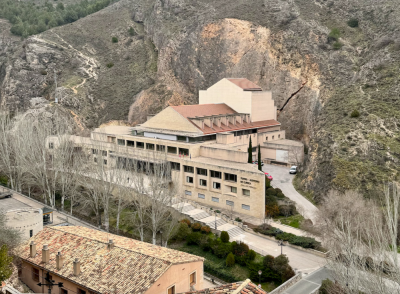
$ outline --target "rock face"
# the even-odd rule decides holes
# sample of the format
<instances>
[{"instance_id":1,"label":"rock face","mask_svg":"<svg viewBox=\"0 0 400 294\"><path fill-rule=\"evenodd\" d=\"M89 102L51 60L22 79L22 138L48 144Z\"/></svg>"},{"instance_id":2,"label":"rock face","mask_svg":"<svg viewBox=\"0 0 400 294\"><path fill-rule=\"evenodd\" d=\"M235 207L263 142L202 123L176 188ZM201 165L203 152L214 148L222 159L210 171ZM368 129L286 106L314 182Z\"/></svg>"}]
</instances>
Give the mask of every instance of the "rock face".
<instances>
[{"instance_id":1,"label":"rock face","mask_svg":"<svg viewBox=\"0 0 400 294\"><path fill-rule=\"evenodd\" d=\"M55 93L60 102L58 106L70 112L83 128L90 128L111 120L127 120L131 123L143 123L147 114L156 113L168 105L191 104L198 102L198 90L205 89L224 77L245 77L271 92L280 112L279 118L289 138L301 140L307 145L307 163L305 171L301 176L304 187L312 191L317 199L331 189L358 189L370 196L381 190L381 182L398 178L400 150L400 103L399 95L400 33L398 29L400 10L395 1L353 0L251 0L204 0L194 1L172 0L122 0L97 13L71 24L50 30L21 42L10 35L8 45L0 42L0 102L3 107L27 110L33 97L41 97L53 102ZM339 29L339 40L334 40L329 34L334 27ZM346 22L352 18L359 19L359 27L350 27ZM112 37L118 37L118 43L111 43ZM59 89L55 91L55 72ZM128 31L131 26L135 32L132 36Z\"/></svg>"}]
</instances>

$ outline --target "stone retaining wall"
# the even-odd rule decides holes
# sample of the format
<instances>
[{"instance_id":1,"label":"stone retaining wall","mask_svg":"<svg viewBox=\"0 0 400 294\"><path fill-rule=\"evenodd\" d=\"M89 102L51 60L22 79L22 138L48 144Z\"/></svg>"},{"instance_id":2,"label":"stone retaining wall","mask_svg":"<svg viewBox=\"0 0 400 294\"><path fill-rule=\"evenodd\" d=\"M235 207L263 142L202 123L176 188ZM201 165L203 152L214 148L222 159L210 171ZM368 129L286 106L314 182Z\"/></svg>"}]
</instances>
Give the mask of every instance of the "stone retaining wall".
<instances>
[{"instance_id":1,"label":"stone retaining wall","mask_svg":"<svg viewBox=\"0 0 400 294\"><path fill-rule=\"evenodd\" d=\"M284 292L284 291L292 286L302 279L302 277L301 273L299 273L293 277L275 289L268 294L280 294Z\"/></svg>"}]
</instances>

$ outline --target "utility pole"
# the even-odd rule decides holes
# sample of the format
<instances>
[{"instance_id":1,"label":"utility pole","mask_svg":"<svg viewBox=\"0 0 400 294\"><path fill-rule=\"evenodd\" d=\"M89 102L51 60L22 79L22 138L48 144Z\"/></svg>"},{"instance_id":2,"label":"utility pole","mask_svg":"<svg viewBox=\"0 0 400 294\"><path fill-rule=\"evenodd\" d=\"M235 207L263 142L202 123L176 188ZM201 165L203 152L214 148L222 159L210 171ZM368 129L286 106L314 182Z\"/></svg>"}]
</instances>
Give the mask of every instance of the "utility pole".
<instances>
[{"instance_id":1,"label":"utility pole","mask_svg":"<svg viewBox=\"0 0 400 294\"><path fill-rule=\"evenodd\" d=\"M48 294L51 294L51 290L52 286L57 286L61 288L62 286L63 288L63 282L55 283L55 281L51 279L50 280L50 275L48 271L45 278L44 279L49 283L47 284L39 283L36 285L41 286L48 286Z\"/></svg>"}]
</instances>

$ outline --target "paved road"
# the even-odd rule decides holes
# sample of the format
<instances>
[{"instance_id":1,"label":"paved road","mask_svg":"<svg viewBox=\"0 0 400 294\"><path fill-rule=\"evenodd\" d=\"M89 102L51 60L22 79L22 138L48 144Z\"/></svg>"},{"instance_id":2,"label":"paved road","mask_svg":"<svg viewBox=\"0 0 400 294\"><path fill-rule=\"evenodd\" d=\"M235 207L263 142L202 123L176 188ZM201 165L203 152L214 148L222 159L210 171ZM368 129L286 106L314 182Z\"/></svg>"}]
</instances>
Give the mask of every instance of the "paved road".
<instances>
[{"instance_id":1,"label":"paved road","mask_svg":"<svg viewBox=\"0 0 400 294\"><path fill-rule=\"evenodd\" d=\"M295 175L289 174L289 168L280 166L266 164L263 167L263 171L269 173L273 177L273 181L271 183L274 188L280 188L285 195L287 197L295 202L297 207L299 211L305 218L310 219L314 222L316 217L317 209L312 203L296 191L292 183L292 181Z\"/></svg>"},{"instance_id":2,"label":"paved road","mask_svg":"<svg viewBox=\"0 0 400 294\"><path fill-rule=\"evenodd\" d=\"M332 272L328 269L324 267L320 269L319 269L308 275L303 274L303 278L291 287L287 289L282 293L285 294L310 294L317 290L321 285L323 280L328 278L334 281Z\"/></svg>"},{"instance_id":3,"label":"paved road","mask_svg":"<svg viewBox=\"0 0 400 294\"><path fill-rule=\"evenodd\" d=\"M325 258L318 256L308 252L297 249L287 246L283 246L282 251L289 259L289 263L292 267L294 269L300 270L304 273L309 273L327 264ZM271 255L275 257L281 254L281 248L276 241L269 240L253 234L246 232L232 239L240 242L241 241L247 244L250 248L263 255Z\"/></svg>"}]
</instances>

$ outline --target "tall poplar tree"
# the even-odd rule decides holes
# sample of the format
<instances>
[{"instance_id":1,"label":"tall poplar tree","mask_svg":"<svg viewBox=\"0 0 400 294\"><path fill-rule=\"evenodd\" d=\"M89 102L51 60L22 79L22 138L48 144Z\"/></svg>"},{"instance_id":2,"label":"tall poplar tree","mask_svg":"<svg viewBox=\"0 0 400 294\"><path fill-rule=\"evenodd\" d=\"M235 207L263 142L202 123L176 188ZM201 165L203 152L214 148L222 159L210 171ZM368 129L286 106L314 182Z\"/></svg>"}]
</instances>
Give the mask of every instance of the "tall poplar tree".
<instances>
[{"instance_id":1,"label":"tall poplar tree","mask_svg":"<svg viewBox=\"0 0 400 294\"><path fill-rule=\"evenodd\" d=\"M248 163L252 163L252 143L251 138L250 136L248 151Z\"/></svg>"}]
</instances>

